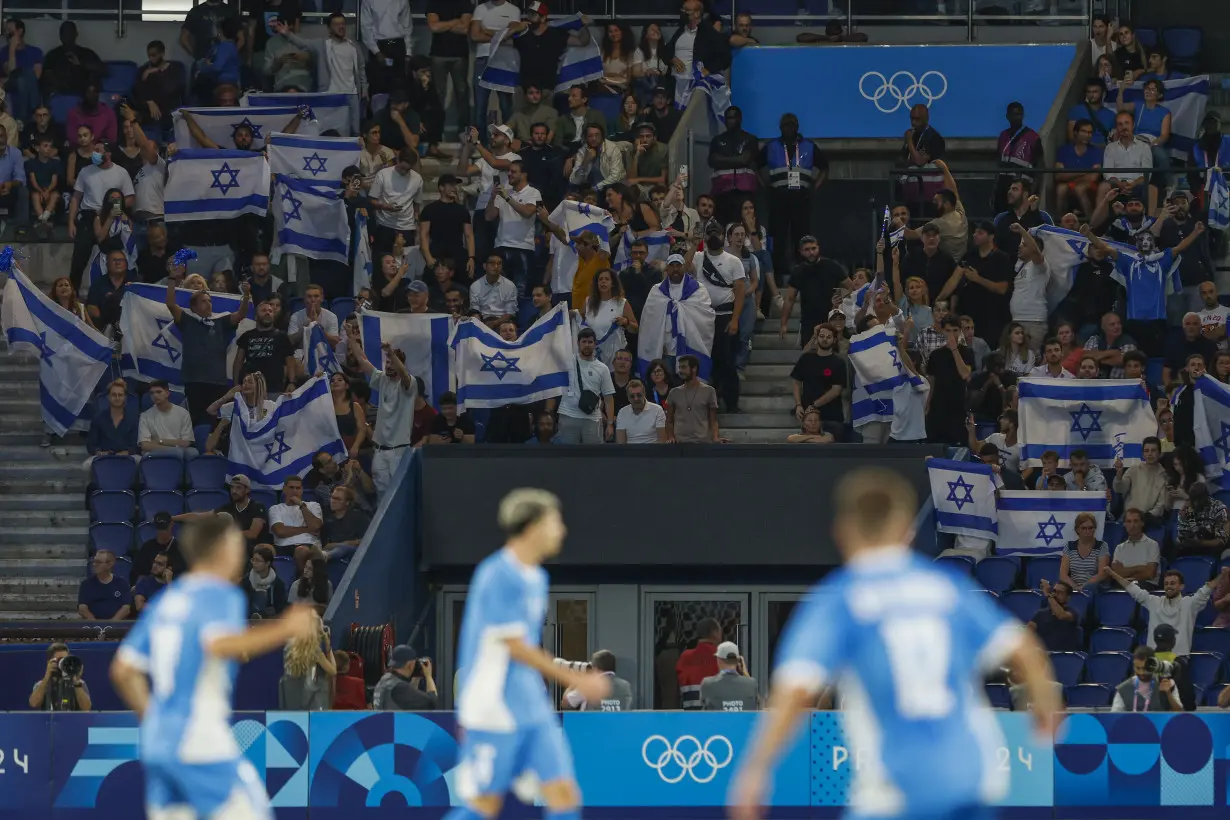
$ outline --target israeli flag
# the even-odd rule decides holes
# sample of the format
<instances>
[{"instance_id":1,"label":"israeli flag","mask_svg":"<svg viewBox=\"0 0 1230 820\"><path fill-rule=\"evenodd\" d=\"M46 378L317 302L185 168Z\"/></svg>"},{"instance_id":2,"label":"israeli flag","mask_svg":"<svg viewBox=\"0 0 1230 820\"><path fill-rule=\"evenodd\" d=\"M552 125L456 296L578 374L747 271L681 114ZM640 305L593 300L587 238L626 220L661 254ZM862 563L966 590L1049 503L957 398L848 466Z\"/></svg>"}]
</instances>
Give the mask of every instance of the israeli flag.
<instances>
[{"instance_id":1,"label":"israeli flag","mask_svg":"<svg viewBox=\"0 0 1230 820\"><path fill-rule=\"evenodd\" d=\"M405 353L405 365L411 376L421 378L424 383L424 397L434 407L438 407L440 394L452 390L450 371L451 354L448 343L453 321L451 316L436 314L408 314L367 311L360 315L363 350L368 360L383 370L384 365L381 347L384 342ZM372 391L372 404L379 404L378 391Z\"/></svg>"},{"instance_id":2,"label":"israeli flag","mask_svg":"<svg viewBox=\"0 0 1230 820\"><path fill-rule=\"evenodd\" d=\"M1165 81L1165 95L1162 103L1171 113L1171 136L1167 146L1171 156L1177 159L1186 160L1198 137L1208 101L1210 90L1209 77L1204 75ZM1144 105L1143 82L1137 82L1130 85L1119 87L1117 99L1135 104L1139 107Z\"/></svg>"},{"instance_id":3,"label":"israeli flag","mask_svg":"<svg viewBox=\"0 0 1230 820\"><path fill-rule=\"evenodd\" d=\"M871 396L891 391L898 385L906 381L908 377L900 361L896 335L883 326L877 326L851 338L847 354L866 393Z\"/></svg>"},{"instance_id":4,"label":"israeli flag","mask_svg":"<svg viewBox=\"0 0 1230 820\"><path fill-rule=\"evenodd\" d=\"M1206 197L1206 205L1208 209L1208 224L1210 228L1224 231L1230 228L1230 189L1222 169L1230 165L1230 135L1222 136L1215 156L1210 156L1203 146L1197 141L1193 148L1193 157L1197 166L1202 169L1206 169L1205 185Z\"/></svg>"},{"instance_id":5,"label":"israeli flag","mask_svg":"<svg viewBox=\"0 0 1230 820\"><path fill-rule=\"evenodd\" d=\"M1193 429L1196 447L1204 464L1206 478L1219 480L1230 468L1230 388L1205 374L1187 389L1194 390L1197 398L1193 407Z\"/></svg>"},{"instance_id":6,"label":"israeli flag","mask_svg":"<svg viewBox=\"0 0 1230 820\"><path fill-rule=\"evenodd\" d=\"M137 243L129 222L117 220L112 220L109 236L114 237L119 236L128 261L129 269L135 268L138 254ZM80 292L88 294L92 283L106 275L106 255L97 244L95 244L85 271L83 275Z\"/></svg>"},{"instance_id":7,"label":"israeli flag","mask_svg":"<svg viewBox=\"0 0 1230 820\"><path fill-rule=\"evenodd\" d=\"M301 106L307 106L310 111L310 117L301 123L296 133L309 136L332 130L344 137L359 136L351 133L350 118L350 100L355 96L342 93L260 93L249 92L241 100L241 107L282 108L292 107L297 114Z\"/></svg>"},{"instance_id":8,"label":"israeli flag","mask_svg":"<svg viewBox=\"0 0 1230 820\"><path fill-rule=\"evenodd\" d=\"M327 378L317 377L311 379L292 394L278 396L274 409L261 419L252 419L242 402L242 397L237 395L228 455L229 475L246 475L254 487L276 489L292 476L301 477L309 471L316 453L325 451L337 458L346 452L337 424Z\"/></svg>"},{"instance_id":9,"label":"israeli flag","mask_svg":"<svg viewBox=\"0 0 1230 820\"><path fill-rule=\"evenodd\" d=\"M596 235L599 241L601 250L610 253L610 237L615 228L614 220L605 209L580 202L562 200L549 216L550 221L564 230L572 240L583 232L589 231Z\"/></svg>"},{"instance_id":10,"label":"israeli flag","mask_svg":"<svg viewBox=\"0 0 1230 820\"><path fill-rule=\"evenodd\" d=\"M303 347L303 358L307 374L315 376L322 373L327 376L331 376L336 373L341 372L341 367L322 327L313 321L310 325L310 332L304 334Z\"/></svg>"},{"instance_id":11,"label":"israeli flag","mask_svg":"<svg viewBox=\"0 0 1230 820\"><path fill-rule=\"evenodd\" d=\"M274 133L270 135L266 149L272 174L301 179L320 186L335 188L341 186L343 170L349 166L358 166L361 147L359 139L355 137L306 137L295 134Z\"/></svg>"},{"instance_id":12,"label":"israeli flag","mask_svg":"<svg viewBox=\"0 0 1230 820\"><path fill-rule=\"evenodd\" d=\"M345 264L349 261L350 235L345 203L338 193L302 180L277 174L274 185L274 223L276 232L271 258L276 265L284 254L294 254L313 259L327 260Z\"/></svg>"},{"instance_id":13,"label":"israeli flag","mask_svg":"<svg viewBox=\"0 0 1230 820\"><path fill-rule=\"evenodd\" d=\"M89 421L79 419L99 382L110 367L113 352L107 338L45 295L17 267L12 267L3 294L3 302L0 306L0 321L11 349L37 355L40 360L40 404L44 423L59 436L72 429L86 429Z\"/></svg>"},{"instance_id":14,"label":"israeli flag","mask_svg":"<svg viewBox=\"0 0 1230 820\"><path fill-rule=\"evenodd\" d=\"M575 348L573 332L565 305L560 303L512 342L505 341L484 324L474 321L460 322L449 344L453 350L458 405L459 409L494 408L510 404L524 404L562 395L575 377Z\"/></svg>"},{"instance_id":15,"label":"israeli flag","mask_svg":"<svg viewBox=\"0 0 1230 820\"><path fill-rule=\"evenodd\" d=\"M268 209L270 172L267 160L262 154L243 151L205 150L190 149L177 152L168 163L168 178L165 190L165 220L170 223L213 219L231 219L244 214L266 215Z\"/></svg>"},{"instance_id":16,"label":"israeli flag","mask_svg":"<svg viewBox=\"0 0 1230 820\"><path fill-rule=\"evenodd\" d=\"M710 118L712 122L718 130L725 130L725 113L731 105L731 91L723 75L719 73L711 73L707 75L702 73L703 64L697 63L693 67L693 82L690 88L684 94L679 103L680 109L686 109L693 94L700 92L705 93L708 98Z\"/></svg>"},{"instance_id":17,"label":"israeli flag","mask_svg":"<svg viewBox=\"0 0 1230 820\"><path fill-rule=\"evenodd\" d=\"M1051 225L1042 225L1031 229L1030 233L1038 240L1049 271L1046 293L1049 312L1055 310L1072 288L1077 268L1089 259L1088 252L1091 243L1085 236L1078 232ZM1107 244L1121 253L1136 259L1140 255L1135 247L1104 239Z\"/></svg>"},{"instance_id":18,"label":"israeli flag","mask_svg":"<svg viewBox=\"0 0 1230 820\"><path fill-rule=\"evenodd\" d=\"M613 262L617 271L631 263L631 248L634 241L644 241L647 246L647 263L658 262L664 263L671 251L670 237L667 231L663 230L645 232L638 237L633 237L632 232L629 228L623 232L621 241L615 255Z\"/></svg>"},{"instance_id":19,"label":"israeli flag","mask_svg":"<svg viewBox=\"0 0 1230 820\"><path fill-rule=\"evenodd\" d=\"M356 212L352 244L354 251L352 292L358 294L360 290L371 286L372 263L372 256L367 218L362 212Z\"/></svg>"},{"instance_id":20,"label":"israeli flag","mask_svg":"<svg viewBox=\"0 0 1230 820\"><path fill-rule=\"evenodd\" d=\"M1092 462L1109 469L1119 457L1127 467L1141 460L1143 438L1157 434L1157 423L1147 393L1139 380L1124 379L1106 380L1023 378L1018 383L1019 439L1022 445L1021 466L1041 467L1041 455L1049 449L1059 454L1060 466L1065 466L1072 451L1083 450Z\"/></svg>"},{"instance_id":21,"label":"israeli flag","mask_svg":"<svg viewBox=\"0 0 1230 820\"><path fill-rule=\"evenodd\" d=\"M857 429L874 422L891 423L893 419L895 409L891 391L872 395L866 389L856 371L854 378L854 385L851 397L851 404L852 426Z\"/></svg>"},{"instance_id":22,"label":"israeli flag","mask_svg":"<svg viewBox=\"0 0 1230 820\"><path fill-rule=\"evenodd\" d=\"M490 42L490 50L487 65L477 81L480 87L493 91L513 94L519 85L520 55L512 43L513 35L507 27L494 34Z\"/></svg>"},{"instance_id":23,"label":"israeli flag","mask_svg":"<svg viewBox=\"0 0 1230 820\"><path fill-rule=\"evenodd\" d=\"M143 381L164 380L177 392L183 392L182 355L182 336L165 303L166 287L152 284L130 283L125 286L121 307L122 356L121 363L124 376ZM232 294L211 292L215 320L238 309L242 297ZM242 333L255 327L253 306L249 305L248 316L240 322L228 347L227 358L227 373L233 372L235 342ZM176 289L176 304L188 311L193 290Z\"/></svg>"},{"instance_id":24,"label":"israeli flag","mask_svg":"<svg viewBox=\"0 0 1230 820\"><path fill-rule=\"evenodd\" d=\"M1105 493L1077 491L1000 491L998 503L998 536L996 550L997 555L1030 557L1061 554L1069 541L1076 541L1075 518L1082 513L1088 513L1094 516L1097 528L1096 537L1101 539L1103 535L1107 502Z\"/></svg>"},{"instance_id":25,"label":"israeli flag","mask_svg":"<svg viewBox=\"0 0 1230 820\"><path fill-rule=\"evenodd\" d=\"M936 458L931 458L926 461L935 513L937 531L972 536L994 540L997 534L996 515L996 485L992 468L987 464Z\"/></svg>"},{"instance_id":26,"label":"israeli flag","mask_svg":"<svg viewBox=\"0 0 1230 820\"><path fill-rule=\"evenodd\" d=\"M566 94L571 87L578 84L584 85L602 78L604 74L601 53L598 44L591 39L588 44L580 46L569 46L561 57L555 94ZM551 26L571 31L579 30L584 24L579 13L552 22Z\"/></svg>"},{"instance_id":27,"label":"israeli flag","mask_svg":"<svg viewBox=\"0 0 1230 820\"><path fill-rule=\"evenodd\" d=\"M708 379L711 371L714 325L714 312L708 292L692 275L685 275L681 284L679 299L672 298L670 281L666 279L650 289L642 311L638 336L639 371L643 373L647 371L652 361L662 356L668 339L674 340L675 356L692 355L697 358L700 378Z\"/></svg>"},{"instance_id":28,"label":"israeli flag","mask_svg":"<svg viewBox=\"0 0 1230 820\"><path fill-rule=\"evenodd\" d=\"M249 126L253 132L253 149L262 149L271 134L285 130L295 118L301 117L300 108L307 100L296 100L275 106L250 107L246 106L228 107L188 108L178 109L172 114L175 140L181 152L186 149L201 149L205 147L195 141L181 112L186 111L190 113L205 135L224 151L234 149L234 133L241 125ZM320 133L319 125L310 121L302 121L296 131L301 135L314 135ZM295 98L312 96L295 94Z\"/></svg>"}]
</instances>

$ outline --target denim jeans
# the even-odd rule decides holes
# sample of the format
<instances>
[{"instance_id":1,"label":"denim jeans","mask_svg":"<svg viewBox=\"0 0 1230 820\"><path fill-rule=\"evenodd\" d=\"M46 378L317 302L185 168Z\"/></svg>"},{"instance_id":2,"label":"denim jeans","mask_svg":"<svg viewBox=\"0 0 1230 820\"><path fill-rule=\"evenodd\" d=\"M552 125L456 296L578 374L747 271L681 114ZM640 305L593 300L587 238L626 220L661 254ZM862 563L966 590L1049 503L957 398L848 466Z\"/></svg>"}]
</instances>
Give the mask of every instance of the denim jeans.
<instances>
[{"instance_id":1,"label":"denim jeans","mask_svg":"<svg viewBox=\"0 0 1230 820\"><path fill-rule=\"evenodd\" d=\"M497 249L503 259L503 275L515 283L517 289L518 297L525 297L530 290L529 281L532 251L523 249L502 247Z\"/></svg>"},{"instance_id":2,"label":"denim jeans","mask_svg":"<svg viewBox=\"0 0 1230 820\"><path fill-rule=\"evenodd\" d=\"M507 122L512 112L512 95L498 92L493 92L481 86L478 81L486 67L488 62L487 58L476 58L474 72L474 86L475 108L473 124L479 128L480 135L485 143L487 137L486 128L490 96L495 93L497 97L501 122Z\"/></svg>"}]
</instances>

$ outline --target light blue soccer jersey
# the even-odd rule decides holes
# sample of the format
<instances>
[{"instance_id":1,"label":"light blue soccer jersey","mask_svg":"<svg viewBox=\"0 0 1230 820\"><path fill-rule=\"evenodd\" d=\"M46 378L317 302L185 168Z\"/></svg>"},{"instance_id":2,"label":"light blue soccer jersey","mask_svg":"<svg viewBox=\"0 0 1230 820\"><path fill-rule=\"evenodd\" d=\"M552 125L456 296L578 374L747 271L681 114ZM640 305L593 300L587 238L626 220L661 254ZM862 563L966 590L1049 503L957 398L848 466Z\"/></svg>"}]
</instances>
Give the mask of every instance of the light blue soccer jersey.
<instances>
[{"instance_id":1,"label":"light blue soccer jersey","mask_svg":"<svg viewBox=\"0 0 1230 820\"><path fill-rule=\"evenodd\" d=\"M999 665L1018 643L1021 627L991 600L968 593L945 571L907 550L883 550L864 554L828 576L795 611L782 642L774 682L804 686L813 692L835 683L842 698L845 735L854 767L849 800L855 813L887 817L935 816L996 801L1008 790L1007 774L998 770L995 754L1003 738L985 701L982 673Z\"/></svg>"},{"instance_id":2,"label":"light blue soccer jersey","mask_svg":"<svg viewBox=\"0 0 1230 820\"><path fill-rule=\"evenodd\" d=\"M547 604L548 575L542 568L523 565L509 549L502 549L482 561L475 570L468 592L461 634L458 660L461 691L458 701L458 721L464 728L496 732L506 732L556 719L542 676L534 669L512 661L503 640L516 636L533 646L540 645Z\"/></svg>"}]
</instances>

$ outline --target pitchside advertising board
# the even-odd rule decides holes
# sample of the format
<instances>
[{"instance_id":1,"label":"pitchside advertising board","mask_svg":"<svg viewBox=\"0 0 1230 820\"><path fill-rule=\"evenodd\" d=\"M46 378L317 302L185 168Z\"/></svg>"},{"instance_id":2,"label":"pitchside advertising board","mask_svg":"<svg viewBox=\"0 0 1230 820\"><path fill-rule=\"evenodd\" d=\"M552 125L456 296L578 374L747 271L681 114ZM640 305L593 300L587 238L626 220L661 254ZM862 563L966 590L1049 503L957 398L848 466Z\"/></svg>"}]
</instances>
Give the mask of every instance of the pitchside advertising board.
<instances>
[{"instance_id":1,"label":"pitchside advertising board","mask_svg":"<svg viewBox=\"0 0 1230 820\"><path fill-rule=\"evenodd\" d=\"M1004 818L1230 818L1230 714L1078 714L1067 717L1057 743L1039 742L1026 714L998 713L1004 739L994 762L1010 774L1011 790L1002 804ZM232 726L239 746L264 780L278 818L341 820L376 818L438 820L457 802L458 732L452 713L288 712L236 712ZM562 716L590 818L720 818L731 780L748 749L756 715L744 713L579 713ZM136 761L138 729L129 713L0 713L0 818L77 818L81 820L137 820L142 817L143 777ZM770 818L836 817L846 801L853 773L866 762L846 744L837 713L816 712L784 755L776 775ZM536 809L511 808L504 816L536 816Z\"/></svg>"},{"instance_id":2,"label":"pitchside advertising board","mask_svg":"<svg viewBox=\"0 0 1230 820\"><path fill-rule=\"evenodd\" d=\"M899 46L846 45L817 48L767 47L736 49L731 75L732 102L743 111L743 128L765 140L778 136L780 115L790 111L799 117L801 134L811 138L901 138L910 125L909 109L918 103L930 108L930 125L946 138L994 137L1007 127L1004 110L1013 100L1024 105L1026 124L1040 131L1076 54L1072 44L1024 45L951 45Z\"/></svg>"}]
</instances>

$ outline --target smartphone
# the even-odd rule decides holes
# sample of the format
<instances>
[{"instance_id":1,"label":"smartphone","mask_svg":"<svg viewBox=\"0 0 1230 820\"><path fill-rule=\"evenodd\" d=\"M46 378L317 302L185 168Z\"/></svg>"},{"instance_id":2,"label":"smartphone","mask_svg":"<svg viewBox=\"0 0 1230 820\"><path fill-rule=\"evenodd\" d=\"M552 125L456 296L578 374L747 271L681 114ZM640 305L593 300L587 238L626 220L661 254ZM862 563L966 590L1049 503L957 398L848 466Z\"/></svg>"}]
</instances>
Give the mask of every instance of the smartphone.
<instances>
[{"instance_id":1,"label":"smartphone","mask_svg":"<svg viewBox=\"0 0 1230 820\"><path fill-rule=\"evenodd\" d=\"M684 164L679 167L678 174L681 180L681 184L685 187L687 186L688 176L688 164Z\"/></svg>"},{"instance_id":2,"label":"smartphone","mask_svg":"<svg viewBox=\"0 0 1230 820\"><path fill-rule=\"evenodd\" d=\"M118 204L113 206L112 211L113 215L119 217L122 213L122 205Z\"/></svg>"}]
</instances>

